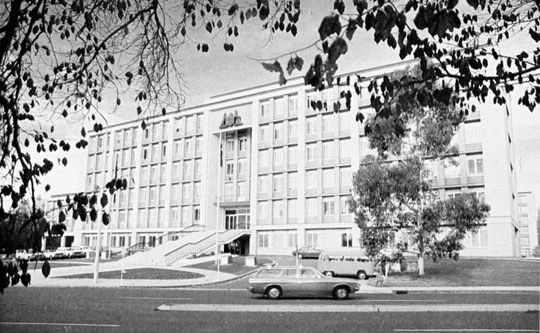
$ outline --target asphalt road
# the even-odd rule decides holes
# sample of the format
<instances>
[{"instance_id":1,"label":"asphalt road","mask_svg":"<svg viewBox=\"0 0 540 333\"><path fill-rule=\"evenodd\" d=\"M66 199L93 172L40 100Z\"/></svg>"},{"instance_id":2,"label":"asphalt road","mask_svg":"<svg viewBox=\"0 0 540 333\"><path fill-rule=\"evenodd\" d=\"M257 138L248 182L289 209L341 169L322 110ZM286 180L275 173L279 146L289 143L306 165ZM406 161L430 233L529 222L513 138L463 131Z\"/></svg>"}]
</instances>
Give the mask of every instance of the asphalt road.
<instances>
[{"instance_id":1,"label":"asphalt road","mask_svg":"<svg viewBox=\"0 0 540 333\"><path fill-rule=\"evenodd\" d=\"M117 289L95 288L8 288L0 299L0 332L241 332L454 332L539 332L538 306L540 298L538 293L410 294L405 295L385 294L358 294L346 301L337 301L330 298L284 299L273 301L248 293L245 289L216 285L203 289ZM522 308L532 306L536 311L524 312Z\"/></svg>"}]
</instances>

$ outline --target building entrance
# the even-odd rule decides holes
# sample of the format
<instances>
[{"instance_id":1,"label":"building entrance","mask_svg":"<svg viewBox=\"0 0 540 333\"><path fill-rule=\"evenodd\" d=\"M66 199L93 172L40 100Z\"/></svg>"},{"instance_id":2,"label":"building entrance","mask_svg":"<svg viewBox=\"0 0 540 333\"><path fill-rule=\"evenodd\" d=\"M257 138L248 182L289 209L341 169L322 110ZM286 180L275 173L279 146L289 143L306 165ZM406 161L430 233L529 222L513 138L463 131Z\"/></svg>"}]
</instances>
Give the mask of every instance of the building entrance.
<instances>
[{"instance_id":1,"label":"building entrance","mask_svg":"<svg viewBox=\"0 0 540 333\"><path fill-rule=\"evenodd\" d=\"M250 229L250 216L249 209L237 209L235 210L226 210L225 223L225 230L236 229Z\"/></svg>"}]
</instances>

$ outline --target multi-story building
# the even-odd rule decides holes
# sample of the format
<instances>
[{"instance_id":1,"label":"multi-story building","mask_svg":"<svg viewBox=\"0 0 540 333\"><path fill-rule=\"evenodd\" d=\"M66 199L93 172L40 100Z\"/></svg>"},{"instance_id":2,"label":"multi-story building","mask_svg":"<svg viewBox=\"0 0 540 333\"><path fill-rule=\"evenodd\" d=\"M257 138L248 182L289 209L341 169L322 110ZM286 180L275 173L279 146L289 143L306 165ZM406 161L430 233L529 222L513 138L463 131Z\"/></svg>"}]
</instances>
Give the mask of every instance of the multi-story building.
<instances>
[{"instance_id":1,"label":"multi-story building","mask_svg":"<svg viewBox=\"0 0 540 333\"><path fill-rule=\"evenodd\" d=\"M357 98L354 92L349 111L340 93L353 87L336 86L317 93L303 83L303 79L294 79L284 86L270 84L212 97L204 104L147 120L144 130L138 120L108 127L104 131L90 134L85 192L102 191L105 183L115 174L128 180L128 189L118 192L110 210L112 219L105 231L107 242L114 247L130 246L142 242L158 245L165 234L180 238L183 233L206 230L245 229L250 232L226 247L239 253L262 254L289 254L298 246L312 246L326 248L359 246L360 231L355 225L348 206L353 173L363 157L374 152L370 148L361 123L355 121L356 111L369 108L368 89ZM491 214L484 226L466 237L464 255L499 256L514 256L519 254L518 224L516 217L516 196L511 124L511 114L503 107L493 105L484 107L468 117L456 136L455 141L459 148L458 163L432 162L433 183L442 198L472 192L491 204ZM95 245L96 224L79 222L74 229L67 232L78 245ZM388 66L355 73L364 77L377 76L392 70L399 66ZM318 108L311 108L312 101L320 101Z\"/></svg>"},{"instance_id":2,"label":"multi-story building","mask_svg":"<svg viewBox=\"0 0 540 333\"><path fill-rule=\"evenodd\" d=\"M537 222L537 212L534 205L535 199L531 192L520 192L518 195L518 218L520 226L520 241L521 245L520 252L521 256L531 256L533 251L539 244L539 238Z\"/></svg>"}]
</instances>

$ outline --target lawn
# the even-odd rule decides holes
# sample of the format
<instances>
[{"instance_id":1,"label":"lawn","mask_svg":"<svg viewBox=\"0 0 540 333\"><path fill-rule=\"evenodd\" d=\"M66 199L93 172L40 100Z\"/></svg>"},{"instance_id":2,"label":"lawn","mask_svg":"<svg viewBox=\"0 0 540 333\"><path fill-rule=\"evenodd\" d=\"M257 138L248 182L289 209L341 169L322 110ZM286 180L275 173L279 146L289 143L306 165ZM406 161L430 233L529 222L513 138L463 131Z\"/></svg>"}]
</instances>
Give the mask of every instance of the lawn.
<instances>
[{"instance_id":1,"label":"lawn","mask_svg":"<svg viewBox=\"0 0 540 333\"><path fill-rule=\"evenodd\" d=\"M122 278L121 274L121 270L102 272L99 273L99 278L106 279L119 279L121 278L129 280L142 279L169 280L192 279L201 278L205 276L195 273L183 271L162 269L146 268L138 268L136 269L127 269L125 270ZM93 278L93 273L89 273L87 274L82 274L58 277L61 278L89 279Z\"/></svg>"},{"instance_id":2,"label":"lawn","mask_svg":"<svg viewBox=\"0 0 540 333\"><path fill-rule=\"evenodd\" d=\"M398 286L421 287L436 286L540 286L540 261L532 261L512 259L462 259L457 261L450 259L443 259L435 263L430 260L425 260L425 275L421 277L414 273L391 273L384 285L389 287Z\"/></svg>"},{"instance_id":3,"label":"lawn","mask_svg":"<svg viewBox=\"0 0 540 333\"><path fill-rule=\"evenodd\" d=\"M241 256L236 256L238 257L233 257L233 263L225 265L220 265L220 271L237 275L241 275L252 271L258 268L245 266L245 257ZM194 265L188 266L186 267L192 268L209 270L216 271L217 267L215 263L215 259L210 261ZM268 259L262 258L257 257L257 266L262 267L263 265L272 263L272 261Z\"/></svg>"}]
</instances>

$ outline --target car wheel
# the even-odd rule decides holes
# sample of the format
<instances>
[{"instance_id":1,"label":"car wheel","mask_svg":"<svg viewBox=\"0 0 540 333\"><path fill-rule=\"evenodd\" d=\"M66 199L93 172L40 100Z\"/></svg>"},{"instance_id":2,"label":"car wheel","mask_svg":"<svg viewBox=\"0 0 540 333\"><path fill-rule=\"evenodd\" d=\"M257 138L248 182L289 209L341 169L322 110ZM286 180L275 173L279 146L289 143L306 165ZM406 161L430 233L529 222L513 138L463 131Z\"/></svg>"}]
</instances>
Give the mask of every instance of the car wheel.
<instances>
[{"instance_id":1,"label":"car wheel","mask_svg":"<svg viewBox=\"0 0 540 333\"><path fill-rule=\"evenodd\" d=\"M303 259L303 255L302 254L298 254L298 259Z\"/></svg>"},{"instance_id":2,"label":"car wheel","mask_svg":"<svg viewBox=\"0 0 540 333\"><path fill-rule=\"evenodd\" d=\"M345 287L341 286L335 289L333 294L334 298L339 300L343 300L347 299L349 294L349 290Z\"/></svg>"},{"instance_id":3,"label":"car wheel","mask_svg":"<svg viewBox=\"0 0 540 333\"><path fill-rule=\"evenodd\" d=\"M357 278L360 280L366 280L368 278L366 273L363 271L359 271L357 274Z\"/></svg>"},{"instance_id":4,"label":"car wheel","mask_svg":"<svg viewBox=\"0 0 540 333\"><path fill-rule=\"evenodd\" d=\"M280 288L278 287L270 287L267 291L266 293L269 298L272 299L278 299L280 298L282 293Z\"/></svg>"},{"instance_id":5,"label":"car wheel","mask_svg":"<svg viewBox=\"0 0 540 333\"><path fill-rule=\"evenodd\" d=\"M334 273L331 271L325 271L324 274L325 276L332 277L334 276Z\"/></svg>"}]
</instances>

